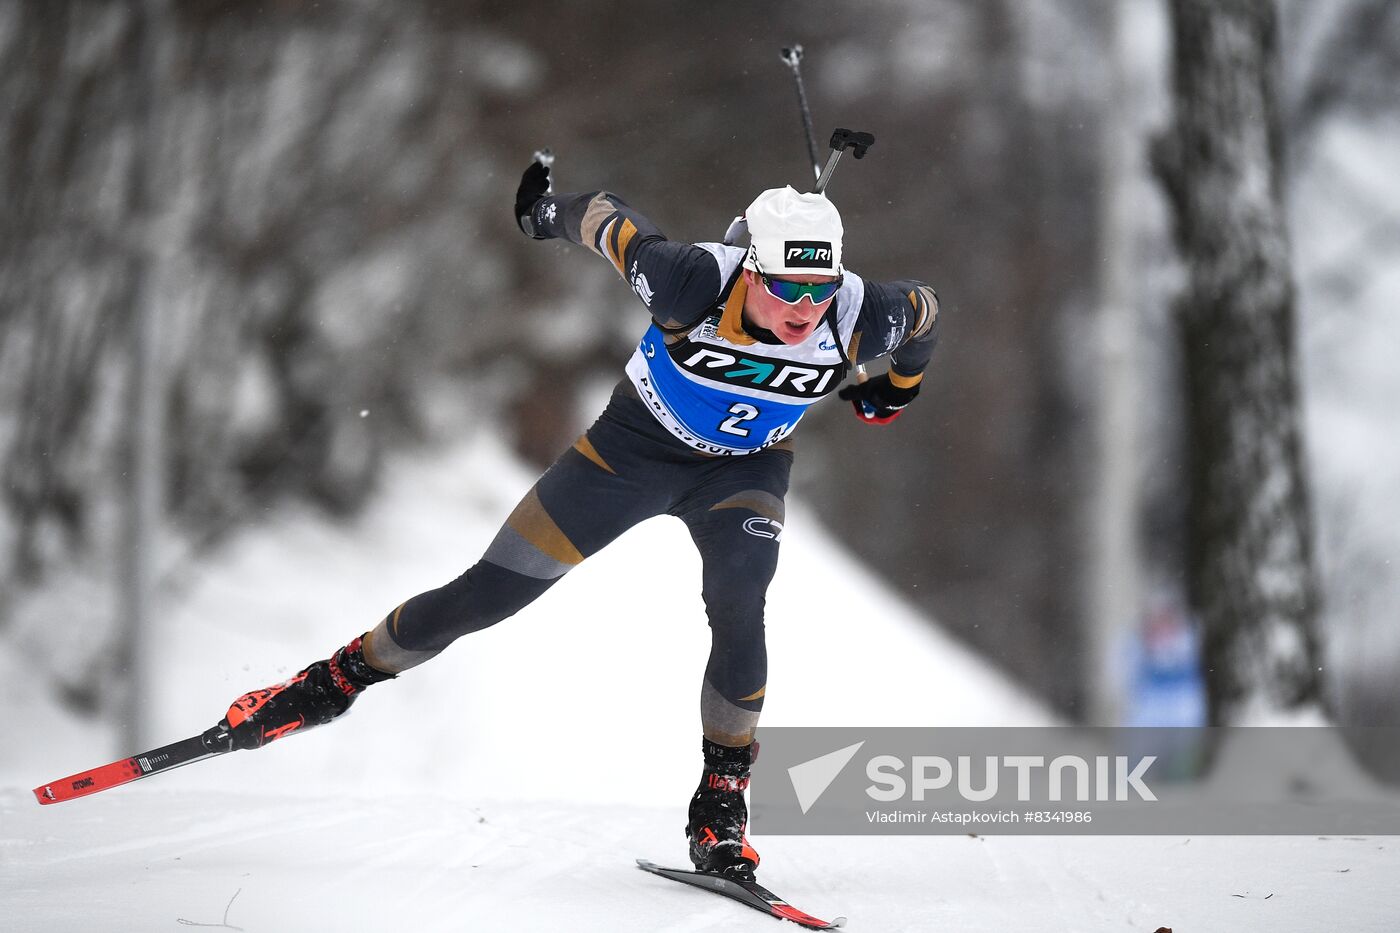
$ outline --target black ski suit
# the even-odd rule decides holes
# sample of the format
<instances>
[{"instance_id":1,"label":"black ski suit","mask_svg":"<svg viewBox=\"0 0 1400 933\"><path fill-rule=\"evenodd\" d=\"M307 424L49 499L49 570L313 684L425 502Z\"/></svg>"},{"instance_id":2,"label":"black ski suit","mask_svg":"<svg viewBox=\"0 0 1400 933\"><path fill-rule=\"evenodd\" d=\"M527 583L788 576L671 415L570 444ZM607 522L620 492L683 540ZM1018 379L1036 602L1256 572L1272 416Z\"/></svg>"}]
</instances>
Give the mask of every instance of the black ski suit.
<instances>
[{"instance_id":1,"label":"black ski suit","mask_svg":"<svg viewBox=\"0 0 1400 933\"><path fill-rule=\"evenodd\" d=\"M915 281L867 283L849 271L822 324L800 345L786 346L744 322L743 248L673 242L614 195L594 192L544 198L534 211L540 232L582 244L608 260L650 310L653 321L607 406L594 424L551 466L513 511L481 559L456 580L404 602L370 635L365 656L375 667L396 672L423 661L459 637L502 621L530 603L575 566L638 522L664 512L684 520L703 560L703 594L713 641L702 689L702 722L706 738L722 746L749 744L763 703L767 663L764 635L765 592L776 568L793 452L790 436L807 405L835 391L852 364L890 355L892 375L911 385L921 378L938 336L938 304L932 289Z\"/></svg>"}]
</instances>

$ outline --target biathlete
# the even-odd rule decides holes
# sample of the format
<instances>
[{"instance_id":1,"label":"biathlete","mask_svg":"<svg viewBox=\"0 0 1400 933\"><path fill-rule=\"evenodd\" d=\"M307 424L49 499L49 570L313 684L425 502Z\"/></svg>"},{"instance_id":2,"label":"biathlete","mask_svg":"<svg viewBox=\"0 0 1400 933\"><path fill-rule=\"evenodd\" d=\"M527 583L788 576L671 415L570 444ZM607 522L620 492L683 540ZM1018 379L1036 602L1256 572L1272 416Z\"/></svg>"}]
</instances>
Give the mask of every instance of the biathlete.
<instances>
[{"instance_id":1,"label":"biathlete","mask_svg":"<svg viewBox=\"0 0 1400 933\"><path fill-rule=\"evenodd\" d=\"M514 214L524 233L536 239L563 238L586 247L606 260L641 299L652 318L605 410L593 425L548 469L512 512L480 560L448 584L406 600L371 630L283 683L239 697L222 722L236 748L250 749L341 715L364 689L430 660L458 638L508 618L532 602L574 567L642 520L665 512L684 521L703 560L703 596L713 640L700 694L703 769L685 827L695 868L751 880L760 858L746 840L746 791L755 747L753 739L766 691L765 592L776 568L793 452L791 437L809 405L836 391L854 365L889 356L889 372L839 390L865 422L887 425L914 399L937 339L939 306L934 290L918 281L868 282L842 267L842 221L826 196L785 187L763 191L746 210L750 246L673 242L624 201L606 191L553 195L549 167L537 161L523 174Z\"/></svg>"}]
</instances>

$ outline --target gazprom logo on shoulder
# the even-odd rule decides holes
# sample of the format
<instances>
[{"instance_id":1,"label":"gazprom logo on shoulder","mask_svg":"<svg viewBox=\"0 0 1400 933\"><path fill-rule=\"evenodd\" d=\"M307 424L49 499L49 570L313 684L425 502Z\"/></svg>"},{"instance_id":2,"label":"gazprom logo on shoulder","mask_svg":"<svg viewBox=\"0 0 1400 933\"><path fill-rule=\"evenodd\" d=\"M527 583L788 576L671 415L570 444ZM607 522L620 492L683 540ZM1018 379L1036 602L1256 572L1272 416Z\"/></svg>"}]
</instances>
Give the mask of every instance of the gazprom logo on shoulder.
<instances>
[{"instance_id":1,"label":"gazprom logo on shoulder","mask_svg":"<svg viewBox=\"0 0 1400 933\"><path fill-rule=\"evenodd\" d=\"M828 241L785 241L784 259L786 267L794 268L830 269L832 264L832 244Z\"/></svg>"}]
</instances>

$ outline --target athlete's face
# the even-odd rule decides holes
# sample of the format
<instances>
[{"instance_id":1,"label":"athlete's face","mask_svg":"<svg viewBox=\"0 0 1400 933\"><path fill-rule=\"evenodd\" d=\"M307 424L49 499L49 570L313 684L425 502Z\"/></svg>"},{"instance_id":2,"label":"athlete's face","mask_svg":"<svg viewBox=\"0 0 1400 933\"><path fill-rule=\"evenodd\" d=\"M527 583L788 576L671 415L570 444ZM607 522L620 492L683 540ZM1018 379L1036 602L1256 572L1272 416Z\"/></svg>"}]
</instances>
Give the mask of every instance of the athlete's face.
<instances>
[{"instance_id":1,"label":"athlete's face","mask_svg":"<svg viewBox=\"0 0 1400 933\"><path fill-rule=\"evenodd\" d=\"M746 268L743 273L746 282L745 315L751 323L772 333L785 344L792 345L800 344L812 334L834 297L815 305L809 296L804 296L795 304L789 304L770 293L759 274ZM804 284L813 284L835 281L835 276L808 274L788 274L777 278Z\"/></svg>"}]
</instances>

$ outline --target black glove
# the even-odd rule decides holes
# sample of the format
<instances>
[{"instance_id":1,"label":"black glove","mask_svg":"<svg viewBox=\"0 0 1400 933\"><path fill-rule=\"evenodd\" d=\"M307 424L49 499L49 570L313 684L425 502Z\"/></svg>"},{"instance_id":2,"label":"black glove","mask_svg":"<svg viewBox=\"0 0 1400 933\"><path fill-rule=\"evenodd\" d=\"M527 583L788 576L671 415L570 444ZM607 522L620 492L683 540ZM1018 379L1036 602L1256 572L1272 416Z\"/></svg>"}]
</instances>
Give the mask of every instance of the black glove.
<instances>
[{"instance_id":1,"label":"black glove","mask_svg":"<svg viewBox=\"0 0 1400 933\"><path fill-rule=\"evenodd\" d=\"M920 387L918 383L904 389L891 384L889 373L885 373L871 378L864 382L850 383L839 391L838 398L852 402L856 415L864 422L874 424L887 424L899 416L907 405L918 395Z\"/></svg>"},{"instance_id":2,"label":"black glove","mask_svg":"<svg viewBox=\"0 0 1400 933\"><path fill-rule=\"evenodd\" d=\"M550 168L553 158L547 149L536 153L536 159L524 172L516 194L514 215L520 227L525 234L535 239L546 239L546 235L537 232L533 217L533 211L539 200L552 192L552 182Z\"/></svg>"}]
</instances>

